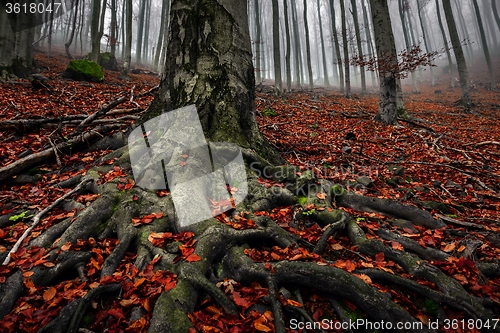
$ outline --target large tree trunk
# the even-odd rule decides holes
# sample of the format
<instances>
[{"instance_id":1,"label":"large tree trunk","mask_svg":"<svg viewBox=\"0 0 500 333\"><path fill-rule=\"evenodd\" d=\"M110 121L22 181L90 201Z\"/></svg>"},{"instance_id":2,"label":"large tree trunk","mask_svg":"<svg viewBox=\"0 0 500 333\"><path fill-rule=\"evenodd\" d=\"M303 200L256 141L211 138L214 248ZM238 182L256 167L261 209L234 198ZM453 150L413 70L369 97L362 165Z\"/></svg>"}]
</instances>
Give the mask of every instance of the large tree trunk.
<instances>
[{"instance_id":1,"label":"large tree trunk","mask_svg":"<svg viewBox=\"0 0 500 333\"><path fill-rule=\"evenodd\" d=\"M22 244L19 252L11 257L11 246L0 253L3 280L0 284L0 309L1 327L21 328L20 316L46 324L37 333L74 333L87 330L84 323L94 319L111 332L126 327L152 333L210 331L193 312L198 304L211 313L232 315L239 327L222 319L220 331L254 332L259 331L285 333L292 317L313 317L300 295L300 289L315 289L333 304L348 301L349 307L355 306L364 322L390 323L394 332L434 332L421 322L422 311L407 310L393 301L388 293L379 291L394 285L404 294L439 309L447 308L475 319L474 323L494 323L492 313L498 308L490 297L471 294L454 278L444 273L434 262L444 264L452 256L428 244L424 247L406 236L407 225L401 234L383 224L367 229L352 216L334 206L393 216L426 229L440 229L446 225L426 211L391 200L363 196L343 190L343 186L323 179L316 179L314 171L291 166L276 166L279 160L260 135L255 120L255 84L245 2L229 0L176 0L172 2L166 70L158 93L146 115L129 136L130 145L116 150L100 160L82 176L83 180L76 188L59 198L56 204L79 190L100 194L89 206L47 229ZM247 198L225 216L214 214L196 224L183 225L174 194L185 182L169 181L169 194L154 191L160 183L142 183L148 173L135 177L136 164L152 162L159 164L156 176L169 178L174 167L183 180L195 172L215 168L211 174L224 175L228 183L215 183L228 194L227 185L235 196L246 186ZM227 158L218 152L233 152L226 146L212 141L233 142L240 146L246 163L243 181L238 185L228 177L233 171L218 163ZM285 213L284 205L293 216L293 224L318 223L319 240L303 240L284 225L278 225L272 212ZM334 258L344 256L329 240L338 232L349 239L355 254L364 259L350 269L334 267ZM386 0L371 0L376 35L392 36ZM201 176L188 184L184 197L195 213L212 188L199 186ZM232 283L247 284L252 291L259 282L259 303L248 312ZM254 262L245 250L258 251L263 248L279 248L285 258L271 262ZM406 275L362 268L379 266L381 255ZM54 311L38 311L26 303L42 304L52 297L60 297L59 303L45 303ZM207 138L213 153L203 166L197 163L207 145ZM345 310L333 305L339 316L325 311L328 321L345 318ZM266 188L257 177L273 178L282 185ZM144 144L144 159L137 159L136 143ZM117 179L103 181L102 174L119 173ZM166 119L175 124L173 133L160 122ZM83 143L96 133L89 132L77 140ZM163 147L163 134L175 134ZM31 229L50 206L35 216ZM490 263L490 274L498 270L498 264ZM390 51L393 47L393 39L384 38ZM435 323L442 313L437 311L430 319ZM216 305L204 306L209 295ZM125 180L130 187L121 189L119 183ZM178 234L179 229L186 229L190 233ZM482 276L485 286L492 283Z\"/></svg>"},{"instance_id":2,"label":"large tree trunk","mask_svg":"<svg viewBox=\"0 0 500 333\"><path fill-rule=\"evenodd\" d=\"M175 109L192 104L196 104L203 129L207 138L212 141L233 142L242 147L255 149L275 161L277 156L271 151L258 130L255 117L255 96L254 87L255 83L248 24L246 20L246 7L241 4L234 4L221 0L212 7L204 1L199 0L188 6L182 1L173 2L171 8L168 51L170 55L166 60L166 71L160 87L160 92L150 108L144 120L157 116L163 112ZM221 7L226 8L228 12L221 11ZM233 21L231 14L239 20ZM241 17L245 15L245 22Z\"/></svg>"},{"instance_id":3,"label":"large tree trunk","mask_svg":"<svg viewBox=\"0 0 500 333\"><path fill-rule=\"evenodd\" d=\"M370 0L370 1L377 53L380 82L380 100L379 109L375 119L388 124L396 124L398 112L397 103L397 93L396 74L398 70L397 56L394 38L391 25L387 0Z\"/></svg>"},{"instance_id":4,"label":"large tree trunk","mask_svg":"<svg viewBox=\"0 0 500 333\"><path fill-rule=\"evenodd\" d=\"M33 66L34 66L32 50L32 46L34 38L35 29L33 26L32 16L15 14L8 15L2 6L0 13L0 79L8 79L9 74L13 74L19 77L25 77L30 73Z\"/></svg>"}]
</instances>

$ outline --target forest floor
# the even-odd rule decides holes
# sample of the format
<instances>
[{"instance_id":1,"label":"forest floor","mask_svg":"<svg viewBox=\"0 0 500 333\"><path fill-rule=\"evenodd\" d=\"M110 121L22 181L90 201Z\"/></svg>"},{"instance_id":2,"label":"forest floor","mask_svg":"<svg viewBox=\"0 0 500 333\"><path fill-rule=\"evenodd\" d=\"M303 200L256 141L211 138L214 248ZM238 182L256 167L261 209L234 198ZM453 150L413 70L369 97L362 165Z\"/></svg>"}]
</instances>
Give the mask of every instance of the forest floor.
<instances>
[{"instance_id":1,"label":"forest floor","mask_svg":"<svg viewBox=\"0 0 500 333\"><path fill-rule=\"evenodd\" d=\"M262 132L288 162L364 195L395 199L417 206L445 219L449 223L445 228L408 230L406 235L423 246L430 245L452 255L448 261L433 263L462 284L467 291L478 296L488 296L500 310L500 278L491 278L486 284L473 262L496 262L500 257L500 148L500 95L478 82L472 94L477 114L464 114L454 103L459 97L459 88L450 88L445 75L435 87L425 82L419 85L420 94L405 94L405 107L416 119L410 122L401 121L399 126L388 126L372 121L378 106L378 94L354 95L353 99L346 99L335 89L317 88L312 91L296 91L277 97L265 86L257 89L257 119ZM133 95L97 122L101 125L118 124L111 132L123 131L145 111L153 98L159 79L150 73L131 74L132 80L127 82L117 79L118 72L106 71L104 83L84 83L60 78L68 60L61 54L50 59L38 52L35 57L43 75L48 78L47 87L35 88L26 80L0 84L0 169L29 154L38 152L71 138L76 127L83 119L119 97ZM109 240L86 240L71 249L90 248L100 260L92 260L85 268L86 281L77 276L68 276L53 286L36 286L29 282L30 269L36 266L50 267L55 264L45 261L46 250L38 248L27 249L26 245L48 228L75 214L75 209L66 210L56 207L43 216L39 224L32 230L8 265L0 265L0 285L19 267L23 270L28 293L19 300L13 310L0 321L0 332L34 332L57 315L63 307L76 297L83 297L99 280L99 265L117 243ZM56 185L88 170L98 158L109 153L109 149L87 149L83 147L69 153L59 153L57 158L25 171L15 179L0 183L0 254L11 248L30 225L30 216L45 208L69 190ZM85 323L90 330L100 331L109 324L112 316L116 331L142 332L147 326L147 320L139 320L128 326L131 302L123 301L92 303L96 315L93 323ZM367 267L365 261L341 231L331 252L323 256L339 267L351 272L357 268ZM225 314L208 298L200 304L191 317L196 327L215 326L212 316L227 322L235 319ZM377 237L374 232L389 218L375 213L361 213L352 209L340 208L349 212L370 237ZM247 308L266 293L266 289L257 284L245 286L234 281L228 282L241 298L236 303ZM304 298L304 307L317 319L333 310L325 298L311 290ZM421 318L422 310L407 297L392 289L373 282L379 289L390 293L397 302L415 316ZM144 282L142 305L148 310L161 291L154 281ZM293 207L280 207L269 214L279 225L288 229ZM322 230L314 226L293 232L311 242L317 241ZM12 121L67 117L80 117L33 126L26 126ZM401 273L401 268L382 257L372 264L386 271ZM272 252L271 258L286 258L286 254L274 249L253 252L254 259L263 260ZM471 258L463 258L467 241L479 239L480 243ZM119 267L123 276L127 276L135 254L129 253ZM97 198L95 194L81 194L74 198L85 207ZM262 319L259 328L263 331L272 331L272 323ZM268 186L280 185L263 177L260 181ZM462 313L448 313L449 318L462 318ZM401 248L401 244L388 242L395 249ZM355 304L346 303L355 312ZM404 91L410 90L412 86L404 86Z\"/></svg>"}]
</instances>

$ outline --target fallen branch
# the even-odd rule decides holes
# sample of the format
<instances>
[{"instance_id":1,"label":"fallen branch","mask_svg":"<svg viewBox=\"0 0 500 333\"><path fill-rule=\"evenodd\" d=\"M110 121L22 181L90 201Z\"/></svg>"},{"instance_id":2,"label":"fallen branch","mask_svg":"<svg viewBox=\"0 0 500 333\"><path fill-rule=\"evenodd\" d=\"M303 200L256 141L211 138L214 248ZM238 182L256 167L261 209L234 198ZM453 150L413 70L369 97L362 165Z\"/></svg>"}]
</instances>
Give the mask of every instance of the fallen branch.
<instances>
[{"instance_id":1,"label":"fallen branch","mask_svg":"<svg viewBox=\"0 0 500 333\"><path fill-rule=\"evenodd\" d=\"M29 155L10 164L0 169L0 182L2 182L26 169L39 164L44 161L54 156L54 149L51 147L49 148L34 154ZM115 124L111 125L106 125L100 126L94 131L85 133L82 135L72 139L67 142L60 143L56 145L56 149L60 152L63 152L83 143L90 141L102 136L99 132L105 133L121 127Z\"/></svg>"},{"instance_id":2,"label":"fallen branch","mask_svg":"<svg viewBox=\"0 0 500 333\"><path fill-rule=\"evenodd\" d=\"M476 146L480 146L489 144L500 145L500 142L494 141L483 141L485 142L475 143L469 143L464 145L464 146L468 146L472 145Z\"/></svg>"},{"instance_id":3,"label":"fallen branch","mask_svg":"<svg viewBox=\"0 0 500 333\"><path fill-rule=\"evenodd\" d=\"M31 231L40 221L41 217L56 206L61 202L79 190L85 185L93 179L85 179L72 190L68 192L61 197L60 197L50 205L40 212L34 216L32 225L27 229L14 245L9 252L2 265L6 265L9 263L12 253L14 253L18 250L24 239L28 236Z\"/></svg>"},{"instance_id":4,"label":"fallen branch","mask_svg":"<svg viewBox=\"0 0 500 333\"><path fill-rule=\"evenodd\" d=\"M118 98L106 105L98 111L89 116L80 123L77 127L72 135L73 136L74 136L82 132L84 126L88 125L96 119L104 115L109 111L118 105L121 104L127 100L127 96L123 96L119 98Z\"/></svg>"},{"instance_id":5,"label":"fallen branch","mask_svg":"<svg viewBox=\"0 0 500 333\"><path fill-rule=\"evenodd\" d=\"M436 214L437 217L447 222L462 226L483 229L486 227L483 225L469 222L461 221L457 220L448 216L443 215L439 214Z\"/></svg>"}]
</instances>

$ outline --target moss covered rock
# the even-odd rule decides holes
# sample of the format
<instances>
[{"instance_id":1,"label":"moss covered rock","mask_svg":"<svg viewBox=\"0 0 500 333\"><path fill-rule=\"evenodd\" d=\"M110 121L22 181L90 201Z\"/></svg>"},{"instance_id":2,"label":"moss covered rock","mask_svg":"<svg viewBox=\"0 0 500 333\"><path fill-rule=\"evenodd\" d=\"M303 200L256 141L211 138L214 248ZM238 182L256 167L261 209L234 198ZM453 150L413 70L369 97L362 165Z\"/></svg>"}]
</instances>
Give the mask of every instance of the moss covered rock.
<instances>
[{"instance_id":1,"label":"moss covered rock","mask_svg":"<svg viewBox=\"0 0 500 333\"><path fill-rule=\"evenodd\" d=\"M79 81L102 82L104 79L104 73L102 67L94 62L89 60L81 59L83 60L71 60L64 74L65 77L75 80Z\"/></svg>"},{"instance_id":2,"label":"moss covered rock","mask_svg":"<svg viewBox=\"0 0 500 333\"><path fill-rule=\"evenodd\" d=\"M99 62L98 60L99 65L103 68L108 70L117 71L118 69L118 64L115 55L109 52L104 52L106 53L101 53L99 56Z\"/></svg>"}]
</instances>

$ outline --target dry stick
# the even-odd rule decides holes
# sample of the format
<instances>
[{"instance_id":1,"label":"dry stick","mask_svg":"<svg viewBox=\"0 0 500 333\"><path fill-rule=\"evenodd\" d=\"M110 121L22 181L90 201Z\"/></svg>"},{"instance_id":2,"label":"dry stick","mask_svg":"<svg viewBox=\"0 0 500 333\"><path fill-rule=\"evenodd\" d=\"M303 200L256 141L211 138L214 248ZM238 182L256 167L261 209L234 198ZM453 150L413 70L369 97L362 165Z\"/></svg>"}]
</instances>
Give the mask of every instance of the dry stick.
<instances>
[{"instance_id":1,"label":"dry stick","mask_svg":"<svg viewBox=\"0 0 500 333\"><path fill-rule=\"evenodd\" d=\"M485 142L476 143L472 143L464 144L464 146L474 145L475 146L480 146L489 144L500 145L500 142L494 141L483 141Z\"/></svg>"},{"instance_id":2,"label":"dry stick","mask_svg":"<svg viewBox=\"0 0 500 333\"><path fill-rule=\"evenodd\" d=\"M68 192L61 197L60 197L50 205L34 216L32 225L28 228L18 240L9 252L2 265L6 265L10 262L11 254L16 252L19 248L24 239L28 236L31 231L40 221L41 217L45 214L50 210L56 206L63 200L64 200L79 190L85 185L93 179L85 179L72 190Z\"/></svg>"},{"instance_id":3,"label":"dry stick","mask_svg":"<svg viewBox=\"0 0 500 333\"><path fill-rule=\"evenodd\" d=\"M61 162L58 154L56 146L54 144L50 138L50 136L48 139L51 146L54 152L56 159L57 165L60 166L61 166Z\"/></svg>"},{"instance_id":4,"label":"dry stick","mask_svg":"<svg viewBox=\"0 0 500 333\"><path fill-rule=\"evenodd\" d=\"M472 227L482 229L486 228L485 227L484 225L468 222L457 220L448 216L443 215L439 214L436 214L437 217L447 222L459 225L468 227Z\"/></svg>"},{"instance_id":5,"label":"dry stick","mask_svg":"<svg viewBox=\"0 0 500 333\"><path fill-rule=\"evenodd\" d=\"M119 98L118 98L106 105L98 111L89 116L80 123L77 127L72 135L74 136L82 132L83 127L90 123L97 118L102 116L112 109L113 108L127 100L127 96L123 96Z\"/></svg>"}]
</instances>

